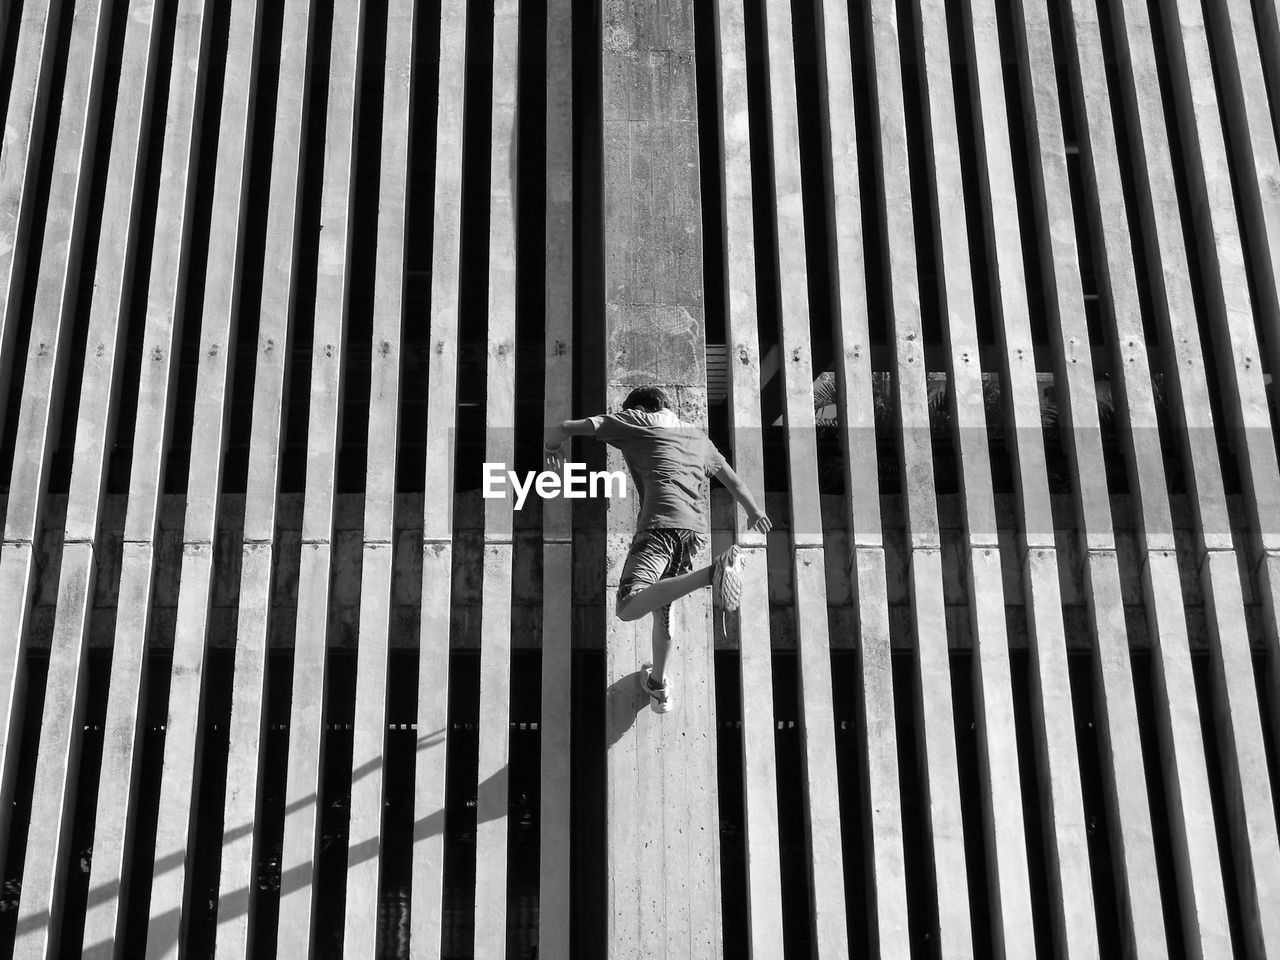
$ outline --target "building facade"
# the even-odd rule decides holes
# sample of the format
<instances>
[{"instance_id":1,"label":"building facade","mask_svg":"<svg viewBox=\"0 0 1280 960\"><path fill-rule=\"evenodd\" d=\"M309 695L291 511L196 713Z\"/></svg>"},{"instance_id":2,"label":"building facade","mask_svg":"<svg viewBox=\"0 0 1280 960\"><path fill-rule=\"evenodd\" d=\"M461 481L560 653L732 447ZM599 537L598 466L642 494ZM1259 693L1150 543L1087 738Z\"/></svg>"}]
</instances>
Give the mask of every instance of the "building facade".
<instances>
[{"instance_id":1,"label":"building facade","mask_svg":"<svg viewBox=\"0 0 1280 960\"><path fill-rule=\"evenodd\" d=\"M1270 0L213 0L13 0L0 9L0 477L5 532L0 549L0 952L19 957L833 958L837 957L1280 957L1280 527L1274 372L1280 364L1280 14ZM711 491L712 553L737 541L749 555L743 608L723 615L701 590L673 608L675 712L656 716L637 685L651 626L612 616L637 499L485 497L485 464L538 471L545 424L618 408L627 390L659 383L767 504L774 532L754 534L722 489ZM590 470L620 469L617 453L581 439L572 454Z\"/></svg>"}]
</instances>

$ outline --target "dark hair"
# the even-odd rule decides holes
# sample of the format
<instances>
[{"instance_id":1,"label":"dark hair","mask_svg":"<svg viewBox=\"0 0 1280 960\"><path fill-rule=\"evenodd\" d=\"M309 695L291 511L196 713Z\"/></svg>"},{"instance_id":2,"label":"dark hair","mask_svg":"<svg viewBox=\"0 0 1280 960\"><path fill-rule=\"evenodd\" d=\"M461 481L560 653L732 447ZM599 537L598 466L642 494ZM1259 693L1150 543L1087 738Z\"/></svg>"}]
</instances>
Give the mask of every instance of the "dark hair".
<instances>
[{"instance_id":1,"label":"dark hair","mask_svg":"<svg viewBox=\"0 0 1280 960\"><path fill-rule=\"evenodd\" d=\"M670 402L665 392L657 386L642 386L632 390L625 399L622 409L627 410L637 409L652 413L665 409L670 409Z\"/></svg>"}]
</instances>

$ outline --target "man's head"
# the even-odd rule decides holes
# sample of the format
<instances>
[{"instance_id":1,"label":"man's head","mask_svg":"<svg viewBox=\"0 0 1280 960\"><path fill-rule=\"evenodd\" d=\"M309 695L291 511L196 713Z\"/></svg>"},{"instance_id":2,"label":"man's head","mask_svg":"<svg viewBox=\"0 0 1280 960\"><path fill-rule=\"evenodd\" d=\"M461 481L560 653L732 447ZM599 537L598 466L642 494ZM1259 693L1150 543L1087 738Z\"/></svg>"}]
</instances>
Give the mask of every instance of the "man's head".
<instances>
[{"instance_id":1,"label":"man's head","mask_svg":"<svg viewBox=\"0 0 1280 960\"><path fill-rule=\"evenodd\" d=\"M644 386L633 389L627 396L623 404L623 410L639 410L651 413L656 413L664 409L671 409L670 402L665 392L657 386Z\"/></svg>"}]
</instances>

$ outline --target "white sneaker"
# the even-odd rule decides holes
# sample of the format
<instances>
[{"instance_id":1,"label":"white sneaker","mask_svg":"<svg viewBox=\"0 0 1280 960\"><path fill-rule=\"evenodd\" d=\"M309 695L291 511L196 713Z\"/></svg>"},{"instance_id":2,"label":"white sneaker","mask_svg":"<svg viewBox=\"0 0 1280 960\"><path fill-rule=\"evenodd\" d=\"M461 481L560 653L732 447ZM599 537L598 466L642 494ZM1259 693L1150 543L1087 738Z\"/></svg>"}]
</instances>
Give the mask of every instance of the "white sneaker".
<instances>
[{"instance_id":1,"label":"white sneaker","mask_svg":"<svg viewBox=\"0 0 1280 960\"><path fill-rule=\"evenodd\" d=\"M651 685L651 679L652 663L646 663L641 667L640 678L641 688L650 697L652 710L656 713L663 714L671 711L674 706L674 700L669 679L659 686Z\"/></svg>"},{"instance_id":2,"label":"white sneaker","mask_svg":"<svg viewBox=\"0 0 1280 960\"><path fill-rule=\"evenodd\" d=\"M745 554L736 544L714 559L712 576L713 601L714 605L728 612L734 611L739 607L743 589L742 572L745 566Z\"/></svg>"}]
</instances>

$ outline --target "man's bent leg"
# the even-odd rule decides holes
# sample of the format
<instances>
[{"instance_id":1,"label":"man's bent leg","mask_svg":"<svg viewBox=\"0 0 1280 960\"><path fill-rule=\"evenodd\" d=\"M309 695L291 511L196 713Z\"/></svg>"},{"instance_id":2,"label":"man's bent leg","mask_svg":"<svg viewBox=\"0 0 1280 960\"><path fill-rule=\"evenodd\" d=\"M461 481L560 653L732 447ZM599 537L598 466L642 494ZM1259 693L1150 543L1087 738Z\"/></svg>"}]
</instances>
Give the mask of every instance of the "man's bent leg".
<instances>
[{"instance_id":1,"label":"man's bent leg","mask_svg":"<svg viewBox=\"0 0 1280 960\"><path fill-rule=\"evenodd\" d=\"M710 586L712 578L712 567L708 565L688 573L659 580L651 585L631 595L617 607L617 616L624 621L634 621L698 589Z\"/></svg>"}]
</instances>

